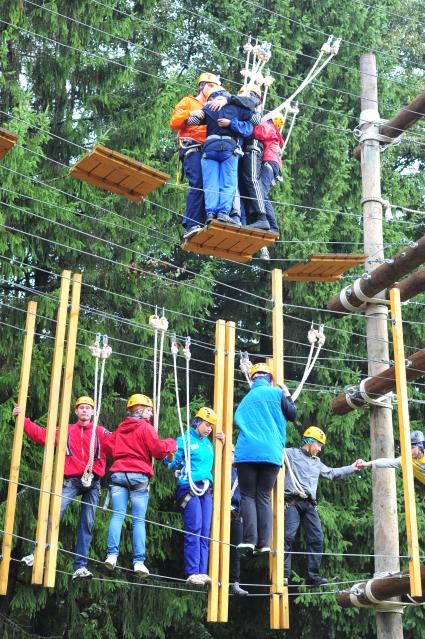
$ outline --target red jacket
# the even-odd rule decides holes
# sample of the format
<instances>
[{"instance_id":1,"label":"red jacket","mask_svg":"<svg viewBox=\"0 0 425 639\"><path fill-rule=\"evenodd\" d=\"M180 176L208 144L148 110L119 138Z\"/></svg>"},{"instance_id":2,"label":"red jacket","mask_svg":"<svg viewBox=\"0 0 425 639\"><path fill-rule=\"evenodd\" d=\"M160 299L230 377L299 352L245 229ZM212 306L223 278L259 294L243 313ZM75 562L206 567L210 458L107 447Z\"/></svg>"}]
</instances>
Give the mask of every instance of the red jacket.
<instances>
[{"instance_id":1,"label":"red jacket","mask_svg":"<svg viewBox=\"0 0 425 639\"><path fill-rule=\"evenodd\" d=\"M278 163L280 168L282 164L281 151L284 145L284 141L277 126L270 120L268 120L262 124L255 126L253 132L254 138L262 142L264 145L263 161L273 161Z\"/></svg>"},{"instance_id":2,"label":"red jacket","mask_svg":"<svg viewBox=\"0 0 425 639\"><path fill-rule=\"evenodd\" d=\"M89 460L90 442L92 431L92 422L85 426L79 422L68 425L68 430L64 474L65 477L76 476L82 476ZM104 476L106 467L105 442L111 435L107 429L101 426L97 426L94 453L93 473L100 477ZM25 432L34 442L44 445L46 438L46 429L39 426L26 417L24 423L24 428ZM58 430L56 433L56 443L58 436Z\"/></svg>"},{"instance_id":3,"label":"red jacket","mask_svg":"<svg viewBox=\"0 0 425 639\"><path fill-rule=\"evenodd\" d=\"M159 439L156 430L148 420L127 417L108 438L106 444L106 452L114 461L110 469L113 472L140 472L152 477L153 475L152 458L161 459L177 448L177 441L171 438Z\"/></svg>"}]
</instances>

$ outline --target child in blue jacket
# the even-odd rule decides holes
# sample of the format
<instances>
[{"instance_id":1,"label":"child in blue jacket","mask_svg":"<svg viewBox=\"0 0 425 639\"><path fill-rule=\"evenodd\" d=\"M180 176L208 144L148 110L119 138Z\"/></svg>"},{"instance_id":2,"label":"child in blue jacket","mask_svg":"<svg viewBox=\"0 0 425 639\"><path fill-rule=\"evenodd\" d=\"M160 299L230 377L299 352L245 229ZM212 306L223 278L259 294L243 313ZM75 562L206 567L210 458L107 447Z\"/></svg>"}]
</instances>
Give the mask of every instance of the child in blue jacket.
<instances>
[{"instance_id":1,"label":"child in blue jacket","mask_svg":"<svg viewBox=\"0 0 425 639\"><path fill-rule=\"evenodd\" d=\"M172 463L165 458L164 462L170 469L175 470L181 469L178 473L176 500L182 513L184 528L184 565L188 584L204 585L212 583L208 574L209 546L209 539L212 515L212 470L214 459L214 449L209 436L216 423L216 413L208 407L203 407L198 410L192 423L189 436L186 432L184 438L180 436L177 440L178 448ZM216 438L224 442L224 433L216 433ZM190 453L190 467L187 458Z\"/></svg>"}]
</instances>

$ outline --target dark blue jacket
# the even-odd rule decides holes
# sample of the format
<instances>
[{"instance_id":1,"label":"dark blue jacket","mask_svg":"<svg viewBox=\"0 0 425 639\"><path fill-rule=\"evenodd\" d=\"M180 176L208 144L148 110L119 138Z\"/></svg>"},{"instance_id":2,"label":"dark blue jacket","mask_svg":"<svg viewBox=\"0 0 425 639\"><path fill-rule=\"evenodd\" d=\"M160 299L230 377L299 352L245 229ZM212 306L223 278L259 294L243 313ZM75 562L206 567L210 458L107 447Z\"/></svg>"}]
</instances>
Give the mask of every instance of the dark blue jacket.
<instances>
[{"instance_id":1,"label":"dark blue jacket","mask_svg":"<svg viewBox=\"0 0 425 639\"><path fill-rule=\"evenodd\" d=\"M218 111L212 111L208 103L203 108L205 114L205 118L204 122L207 126L207 139L203 149L208 150L233 150L237 147L239 137L247 137L253 134L253 126L250 120L253 114L251 110L235 104L228 104L224 106ZM221 118L230 119L230 127L220 127L217 122ZM220 136L224 140L208 140L208 137L213 135ZM230 94L220 93L220 95L230 98Z\"/></svg>"}]
</instances>

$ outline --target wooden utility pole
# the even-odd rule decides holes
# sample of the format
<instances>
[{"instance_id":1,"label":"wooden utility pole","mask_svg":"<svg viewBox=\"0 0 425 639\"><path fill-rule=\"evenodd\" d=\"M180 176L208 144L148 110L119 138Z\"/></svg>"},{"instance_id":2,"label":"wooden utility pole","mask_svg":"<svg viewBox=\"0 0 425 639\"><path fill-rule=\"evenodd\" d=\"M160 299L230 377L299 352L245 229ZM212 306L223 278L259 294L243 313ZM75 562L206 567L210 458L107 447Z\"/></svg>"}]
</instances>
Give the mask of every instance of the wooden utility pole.
<instances>
[{"instance_id":1,"label":"wooden utility pole","mask_svg":"<svg viewBox=\"0 0 425 639\"><path fill-rule=\"evenodd\" d=\"M377 138L379 117L376 60L373 54L368 53L360 57L361 94L361 163L363 203L364 239L364 253L369 256L366 266L367 272L372 272L374 268L371 257L384 259L381 193L380 143ZM395 475L393 469L379 469L373 476L374 547L376 555L375 562L376 573L399 571L399 545ZM370 377L379 375L389 360L388 335L387 325L388 311L386 304L373 303L368 305L366 313L367 335L367 347L369 363L368 369ZM371 406L370 428L372 458L387 457L394 457L394 444L391 408ZM377 639L403 639L402 615L397 612L376 612Z\"/></svg>"}]
</instances>

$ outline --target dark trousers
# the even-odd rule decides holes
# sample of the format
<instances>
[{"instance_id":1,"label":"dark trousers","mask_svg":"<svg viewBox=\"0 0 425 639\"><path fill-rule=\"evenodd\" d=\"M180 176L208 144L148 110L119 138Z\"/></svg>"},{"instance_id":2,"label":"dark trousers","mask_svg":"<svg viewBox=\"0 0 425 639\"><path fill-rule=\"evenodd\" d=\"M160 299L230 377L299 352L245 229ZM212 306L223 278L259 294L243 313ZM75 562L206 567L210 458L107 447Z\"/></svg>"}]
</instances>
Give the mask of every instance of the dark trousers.
<instances>
[{"instance_id":1,"label":"dark trousers","mask_svg":"<svg viewBox=\"0 0 425 639\"><path fill-rule=\"evenodd\" d=\"M209 541L212 513L212 495L209 489L203 496L192 496L181 510L182 514L185 533L196 533L194 534L184 534L184 565L186 575L199 574L208 574L209 546ZM179 505L190 490L188 486L177 486L177 502ZM201 482L197 485L201 486Z\"/></svg>"},{"instance_id":2,"label":"dark trousers","mask_svg":"<svg viewBox=\"0 0 425 639\"><path fill-rule=\"evenodd\" d=\"M313 579L318 578L323 550L323 534L320 519L314 504L310 501L305 499L292 499L289 496L285 509L284 532L284 539L285 555L284 570L285 576L289 578L291 575L291 561L292 555L287 553L291 551L298 529L302 526L306 536L307 544L307 552L312 554L308 554L307 565L307 572L308 578Z\"/></svg>"},{"instance_id":3,"label":"dark trousers","mask_svg":"<svg viewBox=\"0 0 425 639\"><path fill-rule=\"evenodd\" d=\"M262 161L262 156L260 151L249 151L244 154L240 161L239 178L239 184L246 217L248 223L254 223L260 218L264 218L266 211L262 184L260 176Z\"/></svg>"},{"instance_id":4,"label":"dark trousers","mask_svg":"<svg viewBox=\"0 0 425 639\"><path fill-rule=\"evenodd\" d=\"M273 182L279 174L280 170L278 163L273 161L267 161L262 164L260 177L264 195L266 218L270 225L270 229L279 233L279 230L273 206L269 198L269 193Z\"/></svg>"},{"instance_id":5,"label":"dark trousers","mask_svg":"<svg viewBox=\"0 0 425 639\"><path fill-rule=\"evenodd\" d=\"M241 496L241 513L243 521L243 543L250 543L260 547L265 547L270 545L272 533L272 517L271 493L281 466L273 464L261 462L256 463L250 462L237 463L238 480Z\"/></svg>"},{"instance_id":6,"label":"dark trousers","mask_svg":"<svg viewBox=\"0 0 425 639\"><path fill-rule=\"evenodd\" d=\"M188 229L193 226L197 225L204 226L206 219L201 162L202 150L190 151L190 146L189 149L181 149L180 155L189 184L192 187L187 194L185 214L182 221L183 226Z\"/></svg>"},{"instance_id":7,"label":"dark trousers","mask_svg":"<svg viewBox=\"0 0 425 639\"><path fill-rule=\"evenodd\" d=\"M81 495L81 509L76 542L74 562L74 569L76 570L87 565L92 538L92 534L96 510L100 495L101 489L99 480L93 480L90 487L83 486L80 477L64 478L62 493L60 516L61 521L66 511L77 496Z\"/></svg>"},{"instance_id":8,"label":"dark trousers","mask_svg":"<svg viewBox=\"0 0 425 639\"><path fill-rule=\"evenodd\" d=\"M243 526L240 514L235 511L231 511L230 543L232 544L230 548L230 566L229 579L230 583L239 582L240 580L240 556L236 548L232 546L238 546L243 541Z\"/></svg>"}]
</instances>

